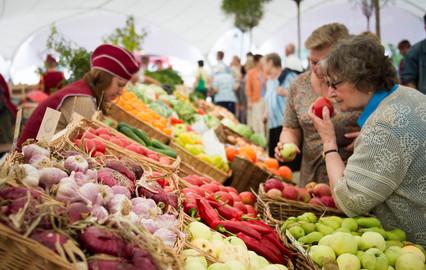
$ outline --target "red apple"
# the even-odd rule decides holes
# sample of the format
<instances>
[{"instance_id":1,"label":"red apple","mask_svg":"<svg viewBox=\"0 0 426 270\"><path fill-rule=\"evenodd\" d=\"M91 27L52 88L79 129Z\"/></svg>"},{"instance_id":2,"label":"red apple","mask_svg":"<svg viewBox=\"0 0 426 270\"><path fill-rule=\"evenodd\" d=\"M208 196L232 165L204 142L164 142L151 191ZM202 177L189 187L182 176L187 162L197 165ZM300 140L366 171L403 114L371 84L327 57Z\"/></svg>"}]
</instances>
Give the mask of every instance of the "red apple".
<instances>
[{"instance_id":1,"label":"red apple","mask_svg":"<svg viewBox=\"0 0 426 270\"><path fill-rule=\"evenodd\" d=\"M330 196L324 196L320 198L320 200L325 206L333 208L336 208L336 206L332 197Z\"/></svg>"},{"instance_id":2,"label":"red apple","mask_svg":"<svg viewBox=\"0 0 426 270\"><path fill-rule=\"evenodd\" d=\"M220 190L219 188L219 184L217 183L210 183L202 185L202 188L206 190L210 193L214 193Z\"/></svg>"},{"instance_id":3,"label":"red apple","mask_svg":"<svg viewBox=\"0 0 426 270\"><path fill-rule=\"evenodd\" d=\"M279 180L274 178L270 178L272 179L268 179L264 184L265 193L272 189L275 189L282 190L284 186L283 185L282 181Z\"/></svg>"},{"instance_id":4,"label":"red apple","mask_svg":"<svg viewBox=\"0 0 426 270\"><path fill-rule=\"evenodd\" d=\"M245 204L255 205L253 204L256 202L256 198L253 194L252 192L244 191L246 192L242 192L240 193L241 201Z\"/></svg>"},{"instance_id":5,"label":"red apple","mask_svg":"<svg viewBox=\"0 0 426 270\"><path fill-rule=\"evenodd\" d=\"M313 192L316 196L320 197L325 196L331 196L331 191L330 187L326 184L322 183L320 183L314 186L316 187L313 188Z\"/></svg>"},{"instance_id":6,"label":"red apple","mask_svg":"<svg viewBox=\"0 0 426 270\"><path fill-rule=\"evenodd\" d=\"M249 205L246 204L245 206L247 210L247 216L254 218L256 218L257 214L257 212L253 206Z\"/></svg>"},{"instance_id":7,"label":"red apple","mask_svg":"<svg viewBox=\"0 0 426 270\"><path fill-rule=\"evenodd\" d=\"M236 188L229 186L225 186L225 190L228 192L233 192L238 194L238 192Z\"/></svg>"},{"instance_id":8,"label":"red apple","mask_svg":"<svg viewBox=\"0 0 426 270\"><path fill-rule=\"evenodd\" d=\"M235 201L233 207L240 210L241 211L245 214L247 214L247 209L244 204L240 201Z\"/></svg>"},{"instance_id":9,"label":"red apple","mask_svg":"<svg viewBox=\"0 0 426 270\"><path fill-rule=\"evenodd\" d=\"M305 185L305 188L311 193L313 192L313 188L318 184L316 182L312 181Z\"/></svg>"},{"instance_id":10,"label":"red apple","mask_svg":"<svg viewBox=\"0 0 426 270\"><path fill-rule=\"evenodd\" d=\"M296 188L297 187L292 186L288 186L283 189L282 194L283 198L291 200L297 200L298 196L298 192Z\"/></svg>"},{"instance_id":11,"label":"red apple","mask_svg":"<svg viewBox=\"0 0 426 270\"><path fill-rule=\"evenodd\" d=\"M227 192L223 191L219 191L215 193L214 192L214 196L216 200L227 204L231 206L233 205L233 199L231 195Z\"/></svg>"},{"instance_id":12,"label":"red apple","mask_svg":"<svg viewBox=\"0 0 426 270\"><path fill-rule=\"evenodd\" d=\"M280 199L282 197L282 193L281 190L274 188L271 189L266 193L268 197L272 198L273 199Z\"/></svg>"},{"instance_id":13,"label":"red apple","mask_svg":"<svg viewBox=\"0 0 426 270\"><path fill-rule=\"evenodd\" d=\"M334 109L332 104L330 100L326 98L322 97L321 97L313 104L312 109L315 115L322 119L323 119L323 107L327 107L329 111L330 115L330 117L333 117L334 113Z\"/></svg>"},{"instance_id":14,"label":"red apple","mask_svg":"<svg viewBox=\"0 0 426 270\"><path fill-rule=\"evenodd\" d=\"M228 194L230 194L234 202L234 203L238 201L242 201L242 200L241 196L237 193L233 192L228 192Z\"/></svg>"},{"instance_id":15,"label":"red apple","mask_svg":"<svg viewBox=\"0 0 426 270\"><path fill-rule=\"evenodd\" d=\"M309 202L309 204L318 205L323 206L323 204L319 198L315 197L313 198L311 198Z\"/></svg>"},{"instance_id":16,"label":"red apple","mask_svg":"<svg viewBox=\"0 0 426 270\"><path fill-rule=\"evenodd\" d=\"M304 202L308 203L311 198L309 191L305 188L301 188L299 187L297 188L298 194L298 200Z\"/></svg>"}]
</instances>

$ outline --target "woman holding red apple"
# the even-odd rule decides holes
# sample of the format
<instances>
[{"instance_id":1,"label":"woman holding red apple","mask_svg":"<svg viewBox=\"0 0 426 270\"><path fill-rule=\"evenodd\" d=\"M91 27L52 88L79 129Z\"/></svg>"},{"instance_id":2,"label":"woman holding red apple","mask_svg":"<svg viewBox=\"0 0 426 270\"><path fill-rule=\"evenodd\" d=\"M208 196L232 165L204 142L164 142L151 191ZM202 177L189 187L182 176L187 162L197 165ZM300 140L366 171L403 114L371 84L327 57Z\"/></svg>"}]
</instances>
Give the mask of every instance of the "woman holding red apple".
<instances>
[{"instance_id":1,"label":"woman holding red apple","mask_svg":"<svg viewBox=\"0 0 426 270\"><path fill-rule=\"evenodd\" d=\"M330 113L326 106L322 109L323 120L310 110L309 115L321 137L329 181L334 199L339 208L350 216L362 215L371 212L379 218L386 229L401 228L406 232L409 240L426 247L426 139L426 96L416 90L398 85L397 73L389 57L385 56L383 47L373 36L354 36L341 43L331 51L321 67L327 75L330 95L334 98L342 111L357 109L362 111L357 123L361 126L360 136L355 141L354 153L345 165L338 151L334 126L330 118Z\"/></svg>"}]
</instances>

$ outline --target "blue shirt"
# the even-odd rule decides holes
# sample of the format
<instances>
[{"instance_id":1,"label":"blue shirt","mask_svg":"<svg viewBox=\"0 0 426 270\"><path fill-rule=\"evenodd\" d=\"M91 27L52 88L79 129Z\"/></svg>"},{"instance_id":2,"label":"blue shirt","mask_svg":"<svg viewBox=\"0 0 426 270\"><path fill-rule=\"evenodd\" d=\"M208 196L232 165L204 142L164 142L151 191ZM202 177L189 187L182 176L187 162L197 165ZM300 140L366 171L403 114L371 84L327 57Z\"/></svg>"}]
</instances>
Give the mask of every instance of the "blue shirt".
<instances>
[{"instance_id":1,"label":"blue shirt","mask_svg":"<svg viewBox=\"0 0 426 270\"><path fill-rule=\"evenodd\" d=\"M383 90L379 90L375 92L365 108L357 121L358 125L362 128L369 117L377 108L383 100L396 90L398 88L398 84L395 84L391 89L390 91Z\"/></svg>"},{"instance_id":2,"label":"blue shirt","mask_svg":"<svg viewBox=\"0 0 426 270\"><path fill-rule=\"evenodd\" d=\"M217 89L219 91L215 94L214 101L217 102L237 102L237 100L236 95L234 89L235 83L233 78L231 74L229 73L222 72L220 73L215 74L213 81L213 87Z\"/></svg>"}]
</instances>

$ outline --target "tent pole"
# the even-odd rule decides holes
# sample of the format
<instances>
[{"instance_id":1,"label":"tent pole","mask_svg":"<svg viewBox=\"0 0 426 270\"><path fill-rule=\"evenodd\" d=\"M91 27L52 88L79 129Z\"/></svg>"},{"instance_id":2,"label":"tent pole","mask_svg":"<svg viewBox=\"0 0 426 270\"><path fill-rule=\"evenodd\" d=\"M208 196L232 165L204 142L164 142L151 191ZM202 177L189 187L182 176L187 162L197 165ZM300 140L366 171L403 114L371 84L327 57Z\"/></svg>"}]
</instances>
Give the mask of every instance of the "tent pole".
<instances>
[{"instance_id":1,"label":"tent pole","mask_svg":"<svg viewBox=\"0 0 426 270\"><path fill-rule=\"evenodd\" d=\"M297 5L297 26L298 44L298 57L301 58L301 32L300 15L300 4L302 0L295 0L295 1Z\"/></svg>"}]
</instances>

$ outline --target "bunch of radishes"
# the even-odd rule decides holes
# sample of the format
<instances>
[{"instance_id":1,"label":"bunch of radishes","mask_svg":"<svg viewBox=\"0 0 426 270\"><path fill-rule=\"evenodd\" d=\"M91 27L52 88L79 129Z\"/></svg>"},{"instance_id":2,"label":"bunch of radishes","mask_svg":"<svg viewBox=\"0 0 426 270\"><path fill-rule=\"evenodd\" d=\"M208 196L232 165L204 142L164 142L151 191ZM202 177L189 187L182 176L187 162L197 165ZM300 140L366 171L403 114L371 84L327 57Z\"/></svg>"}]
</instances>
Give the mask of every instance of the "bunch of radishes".
<instances>
[{"instance_id":1,"label":"bunch of radishes","mask_svg":"<svg viewBox=\"0 0 426 270\"><path fill-rule=\"evenodd\" d=\"M327 184L321 183L318 184L314 182L307 184L304 188L291 185L283 182L275 178L271 178L262 184L267 196L273 199L279 199L296 200L310 204L336 208L334 201L331 195L331 189Z\"/></svg>"}]
</instances>

